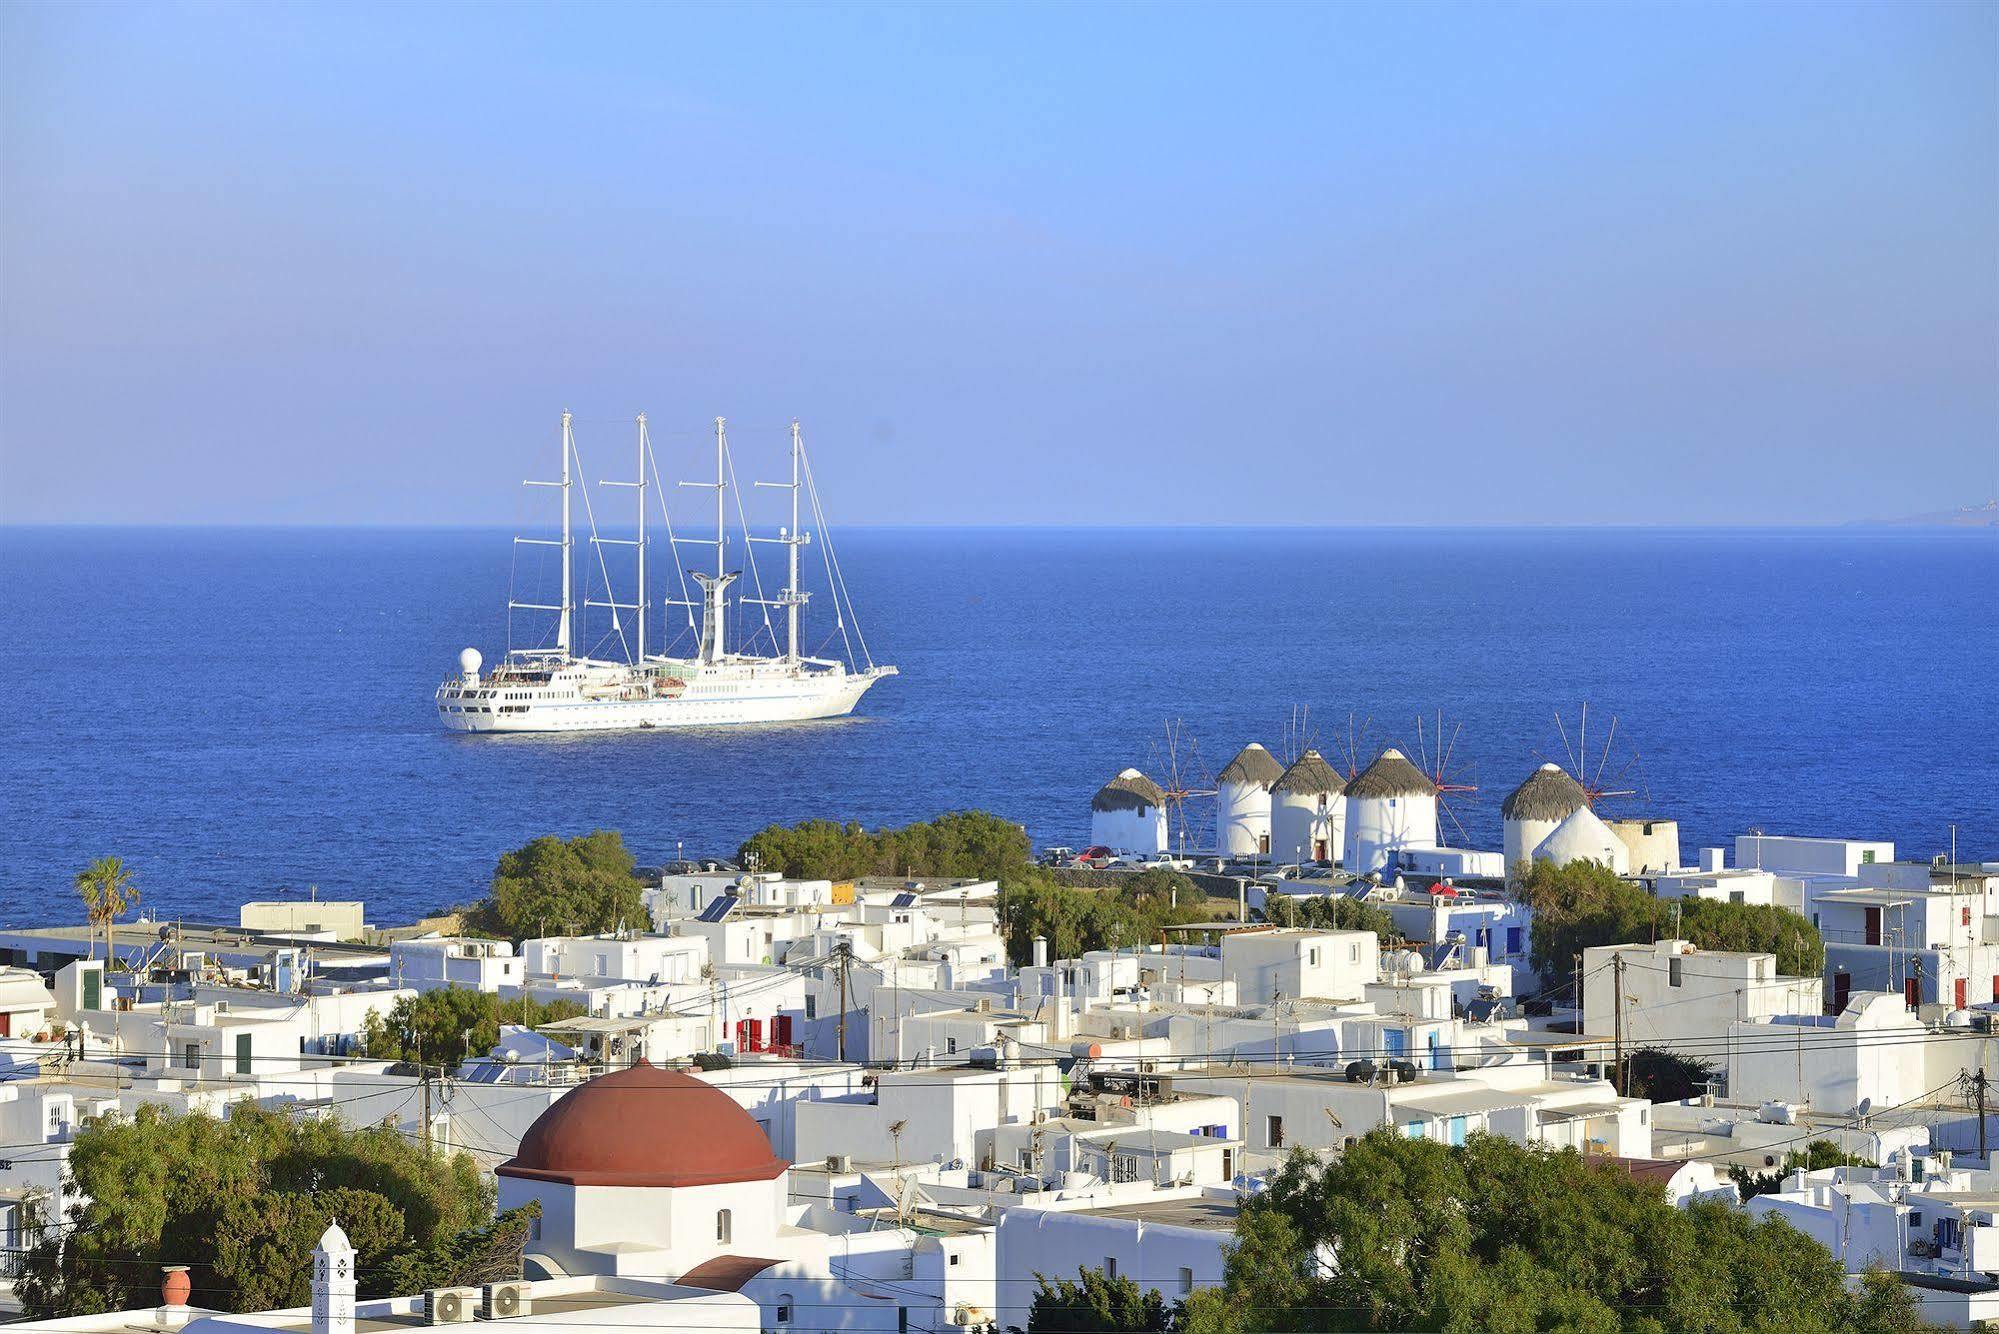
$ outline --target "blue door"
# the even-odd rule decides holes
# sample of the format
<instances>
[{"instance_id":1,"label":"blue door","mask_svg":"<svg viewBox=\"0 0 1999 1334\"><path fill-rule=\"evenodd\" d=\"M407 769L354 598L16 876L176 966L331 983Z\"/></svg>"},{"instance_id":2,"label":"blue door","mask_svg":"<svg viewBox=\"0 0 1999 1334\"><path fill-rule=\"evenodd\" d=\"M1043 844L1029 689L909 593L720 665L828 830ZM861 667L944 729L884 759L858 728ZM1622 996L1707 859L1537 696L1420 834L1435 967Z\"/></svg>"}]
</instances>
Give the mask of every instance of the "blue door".
<instances>
[{"instance_id":1,"label":"blue door","mask_svg":"<svg viewBox=\"0 0 1999 1334\"><path fill-rule=\"evenodd\" d=\"M1518 927L1508 927L1506 933L1506 953L1508 957L1516 957L1522 952L1522 929Z\"/></svg>"},{"instance_id":2,"label":"blue door","mask_svg":"<svg viewBox=\"0 0 1999 1334\"><path fill-rule=\"evenodd\" d=\"M1406 1057L1408 1045L1408 1032L1404 1030L1383 1030L1383 1044L1385 1054L1391 1058Z\"/></svg>"},{"instance_id":3,"label":"blue door","mask_svg":"<svg viewBox=\"0 0 1999 1334\"><path fill-rule=\"evenodd\" d=\"M1454 1146L1462 1146L1465 1142L1467 1130L1467 1116L1454 1116L1450 1118L1448 1129L1448 1143Z\"/></svg>"}]
</instances>

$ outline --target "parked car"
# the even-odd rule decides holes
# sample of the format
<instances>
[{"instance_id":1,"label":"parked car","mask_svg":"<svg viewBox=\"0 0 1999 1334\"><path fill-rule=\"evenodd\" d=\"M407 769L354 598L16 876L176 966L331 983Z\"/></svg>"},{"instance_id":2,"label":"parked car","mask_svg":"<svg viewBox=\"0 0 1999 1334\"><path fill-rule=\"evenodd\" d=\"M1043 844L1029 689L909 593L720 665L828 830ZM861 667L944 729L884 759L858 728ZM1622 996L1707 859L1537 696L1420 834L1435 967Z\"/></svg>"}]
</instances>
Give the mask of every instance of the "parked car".
<instances>
[{"instance_id":1,"label":"parked car","mask_svg":"<svg viewBox=\"0 0 1999 1334\"><path fill-rule=\"evenodd\" d=\"M1139 864L1145 869L1160 869L1184 871L1192 870L1196 863L1191 859L1175 856L1169 853L1161 853L1142 860Z\"/></svg>"},{"instance_id":2,"label":"parked car","mask_svg":"<svg viewBox=\"0 0 1999 1334\"><path fill-rule=\"evenodd\" d=\"M1082 850L1066 865L1074 869L1101 869L1112 864L1119 855L1112 849L1103 845L1093 845Z\"/></svg>"},{"instance_id":3,"label":"parked car","mask_svg":"<svg viewBox=\"0 0 1999 1334\"><path fill-rule=\"evenodd\" d=\"M1077 855L1076 850L1067 846L1057 845L1044 848L1040 859L1043 866L1058 867L1072 863Z\"/></svg>"}]
</instances>

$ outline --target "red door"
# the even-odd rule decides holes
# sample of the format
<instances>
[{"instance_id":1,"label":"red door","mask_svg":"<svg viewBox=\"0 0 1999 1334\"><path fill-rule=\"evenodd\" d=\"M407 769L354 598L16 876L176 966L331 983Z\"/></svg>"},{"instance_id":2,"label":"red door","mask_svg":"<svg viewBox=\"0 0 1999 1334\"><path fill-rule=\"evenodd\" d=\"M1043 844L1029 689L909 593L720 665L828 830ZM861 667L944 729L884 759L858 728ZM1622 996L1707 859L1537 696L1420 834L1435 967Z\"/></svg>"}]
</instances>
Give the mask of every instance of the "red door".
<instances>
[{"instance_id":1,"label":"red door","mask_svg":"<svg viewBox=\"0 0 1999 1334\"><path fill-rule=\"evenodd\" d=\"M0 1012L0 1038L12 1037L11 1028L12 1017L11 1013ZM1999 989L1999 978L1995 978L1995 989Z\"/></svg>"},{"instance_id":2,"label":"red door","mask_svg":"<svg viewBox=\"0 0 1999 1334\"><path fill-rule=\"evenodd\" d=\"M752 1019L747 1021L749 1032L749 1049L753 1051L763 1051L763 1024L761 1020Z\"/></svg>"},{"instance_id":3,"label":"red door","mask_svg":"<svg viewBox=\"0 0 1999 1334\"><path fill-rule=\"evenodd\" d=\"M1919 978L1911 977L1905 980L1905 1002L1908 1008L1912 1010L1918 1008L1921 1002Z\"/></svg>"},{"instance_id":4,"label":"red door","mask_svg":"<svg viewBox=\"0 0 1999 1334\"><path fill-rule=\"evenodd\" d=\"M1999 974L1995 974L1993 978L1993 1000L1999 1003Z\"/></svg>"},{"instance_id":5,"label":"red door","mask_svg":"<svg viewBox=\"0 0 1999 1334\"><path fill-rule=\"evenodd\" d=\"M1957 978L1954 985L1954 992L1955 1008L1964 1009L1966 1005L1967 979L1963 978Z\"/></svg>"},{"instance_id":6,"label":"red door","mask_svg":"<svg viewBox=\"0 0 1999 1334\"><path fill-rule=\"evenodd\" d=\"M752 1049L751 1042L751 1021L746 1019L738 1021L737 1028L736 1043L739 1051L748 1051Z\"/></svg>"},{"instance_id":7,"label":"red door","mask_svg":"<svg viewBox=\"0 0 1999 1334\"><path fill-rule=\"evenodd\" d=\"M1864 907L1864 943L1871 945L1880 945L1881 909L1877 906Z\"/></svg>"},{"instance_id":8,"label":"red door","mask_svg":"<svg viewBox=\"0 0 1999 1334\"><path fill-rule=\"evenodd\" d=\"M779 1047L789 1047L792 1043L792 1018L787 1015L779 1015L772 1020L773 1029L772 1036L773 1045Z\"/></svg>"},{"instance_id":9,"label":"red door","mask_svg":"<svg viewBox=\"0 0 1999 1334\"><path fill-rule=\"evenodd\" d=\"M1835 973L1833 977L1831 1013L1836 1015L1843 1013L1850 998L1852 977L1844 971Z\"/></svg>"}]
</instances>

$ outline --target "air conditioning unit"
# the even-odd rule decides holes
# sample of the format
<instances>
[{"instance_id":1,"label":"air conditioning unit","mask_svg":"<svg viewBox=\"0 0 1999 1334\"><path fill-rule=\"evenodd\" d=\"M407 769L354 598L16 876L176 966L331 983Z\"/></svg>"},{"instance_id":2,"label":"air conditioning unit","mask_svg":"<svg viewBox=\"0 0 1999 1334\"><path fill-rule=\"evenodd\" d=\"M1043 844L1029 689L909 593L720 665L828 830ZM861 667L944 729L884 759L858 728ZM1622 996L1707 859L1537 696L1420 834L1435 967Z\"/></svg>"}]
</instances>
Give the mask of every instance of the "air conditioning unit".
<instances>
[{"instance_id":1,"label":"air conditioning unit","mask_svg":"<svg viewBox=\"0 0 1999 1334\"><path fill-rule=\"evenodd\" d=\"M980 997L976 1002L976 1013L991 1013L993 1009L993 1000L989 997Z\"/></svg>"},{"instance_id":2,"label":"air conditioning unit","mask_svg":"<svg viewBox=\"0 0 1999 1334\"><path fill-rule=\"evenodd\" d=\"M482 1319L495 1320L530 1314L532 1305L530 1283L516 1281L487 1284L483 1289L479 1312Z\"/></svg>"},{"instance_id":3,"label":"air conditioning unit","mask_svg":"<svg viewBox=\"0 0 1999 1334\"><path fill-rule=\"evenodd\" d=\"M423 1318L426 1325L439 1325L449 1323L466 1323L475 1320L480 1294L477 1288L454 1287L425 1290L423 1297Z\"/></svg>"},{"instance_id":4,"label":"air conditioning unit","mask_svg":"<svg viewBox=\"0 0 1999 1334\"><path fill-rule=\"evenodd\" d=\"M844 1173L851 1171L852 1167L852 1161L849 1155L840 1154L836 1155L828 1155L825 1160L826 1169L831 1172Z\"/></svg>"}]
</instances>

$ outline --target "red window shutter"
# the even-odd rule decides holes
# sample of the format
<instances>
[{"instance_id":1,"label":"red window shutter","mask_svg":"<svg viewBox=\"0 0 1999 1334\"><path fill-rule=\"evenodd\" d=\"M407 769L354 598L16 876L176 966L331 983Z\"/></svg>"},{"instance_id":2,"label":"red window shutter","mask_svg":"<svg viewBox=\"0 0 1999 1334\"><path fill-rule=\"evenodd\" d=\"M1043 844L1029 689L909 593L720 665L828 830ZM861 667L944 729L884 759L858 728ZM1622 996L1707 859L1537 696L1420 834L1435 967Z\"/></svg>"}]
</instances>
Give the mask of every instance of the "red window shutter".
<instances>
[{"instance_id":1,"label":"red window shutter","mask_svg":"<svg viewBox=\"0 0 1999 1334\"><path fill-rule=\"evenodd\" d=\"M1908 1008L1915 1009L1920 1005L1920 980L1914 977L1910 977L1905 980L1905 1001Z\"/></svg>"},{"instance_id":2,"label":"red window shutter","mask_svg":"<svg viewBox=\"0 0 1999 1334\"><path fill-rule=\"evenodd\" d=\"M1960 1009L1965 1008L1966 1002L1967 986L1966 979L1960 977L1955 981L1954 990L1955 1007Z\"/></svg>"}]
</instances>

